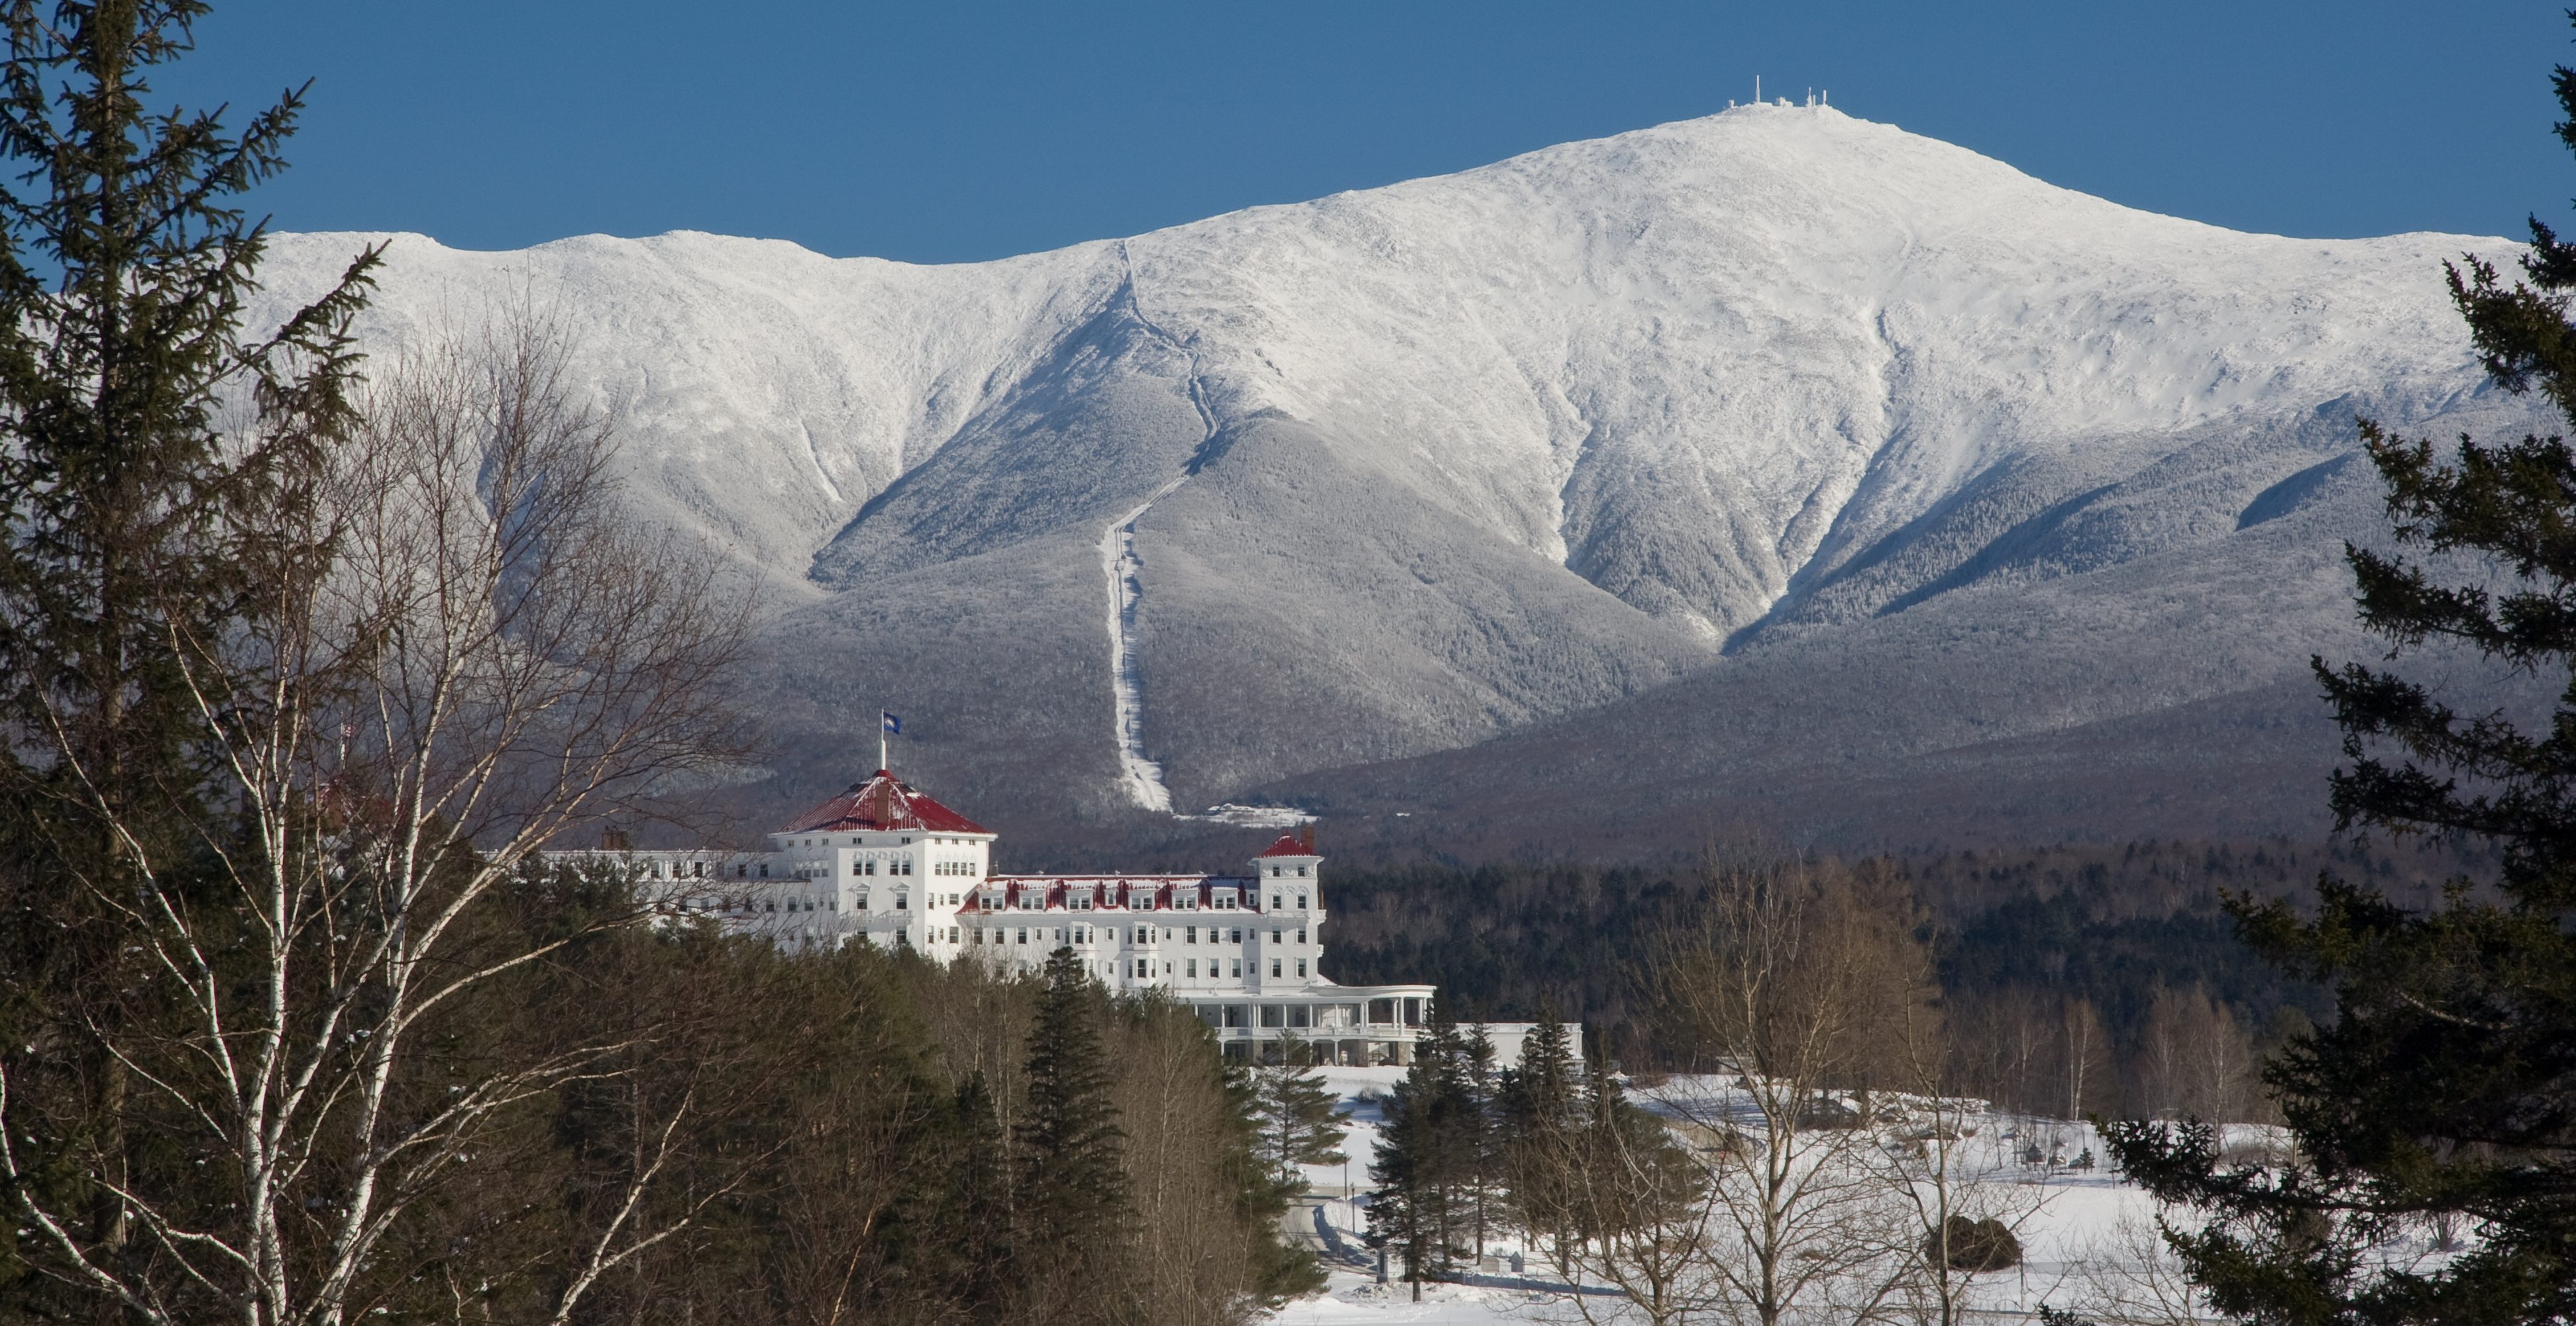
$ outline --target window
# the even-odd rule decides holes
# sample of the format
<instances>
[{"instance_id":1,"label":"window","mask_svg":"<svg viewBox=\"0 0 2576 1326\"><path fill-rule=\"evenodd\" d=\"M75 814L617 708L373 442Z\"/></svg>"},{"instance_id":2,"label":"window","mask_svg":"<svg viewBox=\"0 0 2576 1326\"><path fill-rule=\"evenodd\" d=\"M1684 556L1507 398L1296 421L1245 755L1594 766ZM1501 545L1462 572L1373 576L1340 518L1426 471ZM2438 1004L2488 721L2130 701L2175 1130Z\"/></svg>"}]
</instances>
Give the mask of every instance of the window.
<instances>
[{"instance_id":1,"label":"window","mask_svg":"<svg viewBox=\"0 0 2576 1326\"><path fill-rule=\"evenodd\" d=\"M1289 1006L1289 1027L1294 1028L1308 1028L1311 1024L1311 1010L1309 1005L1298 1004Z\"/></svg>"},{"instance_id":2,"label":"window","mask_svg":"<svg viewBox=\"0 0 2576 1326\"><path fill-rule=\"evenodd\" d=\"M1270 900L1270 906L1273 911L1282 910L1282 899L1281 895L1273 894Z\"/></svg>"},{"instance_id":3,"label":"window","mask_svg":"<svg viewBox=\"0 0 2576 1326\"><path fill-rule=\"evenodd\" d=\"M1198 928L1194 926L1185 928L1185 942L1191 944L1197 944Z\"/></svg>"},{"instance_id":4,"label":"window","mask_svg":"<svg viewBox=\"0 0 2576 1326\"><path fill-rule=\"evenodd\" d=\"M1028 941L1028 929L1022 928L1017 931L1016 944L1025 945Z\"/></svg>"},{"instance_id":5,"label":"window","mask_svg":"<svg viewBox=\"0 0 2576 1326\"><path fill-rule=\"evenodd\" d=\"M1137 978L1145 978L1149 976L1148 962L1143 959L1136 959L1133 965L1133 975Z\"/></svg>"},{"instance_id":6,"label":"window","mask_svg":"<svg viewBox=\"0 0 2576 1326\"><path fill-rule=\"evenodd\" d=\"M762 863L760 867L760 878L766 878L770 877L770 866L766 863Z\"/></svg>"},{"instance_id":7,"label":"window","mask_svg":"<svg viewBox=\"0 0 2576 1326\"><path fill-rule=\"evenodd\" d=\"M1264 1004L1259 1007L1260 1025L1265 1028L1278 1028L1284 1026L1283 1006L1275 1004Z\"/></svg>"},{"instance_id":8,"label":"window","mask_svg":"<svg viewBox=\"0 0 2576 1326\"><path fill-rule=\"evenodd\" d=\"M1419 998L1407 998L1403 1000L1404 1026L1421 1026L1422 1005L1424 1001Z\"/></svg>"},{"instance_id":9,"label":"window","mask_svg":"<svg viewBox=\"0 0 2576 1326\"><path fill-rule=\"evenodd\" d=\"M701 862L692 863L691 878L705 878L705 863Z\"/></svg>"},{"instance_id":10,"label":"window","mask_svg":"<svg viewBox=\"0 0 2576 1326\"><path fill-rule=\"evenodd\" d=\"M1232 975L1239 978L1242 974L1242 961L1238 958L1231 961Z\"/></svg>"},{"instance_id":11,"label":"window","mask_svg":"<svg viewBox=\"0 0 2576 1326\"><path fill-rule=\"evenodd\" d=\"M1298 910L1308 910L1308 894L1302 892L1297 895L1296 905Z\"/></svg>"},{"instance_id":12,"label":"window","mask_svg":"<svg viewBox=\"0 0 2576 1326\"><path fill-rule=\"evenodd\" d=\"M1295 972L1300 979L1307 976L1307 959L1301 957L1295 960Z\"/></svg>"},{"instance_id":13,"label":"window","mask_svg":"<svg viewBox=\"0 0 2576 1326\"><path fill-rule=\"evenodd\" d=\"M908 910L909 897L907 893L900 892L896 895L895 910Z\"/></svg>"},{"instance_id":14,"label":"window","mask_svg":"<svg viewBox=\"0 0 2576 1326\"><path fill-rule=\"evenodd\" d=\"M1283 942L1282 937L1283 932L1279 929L1273 929L1270 939L1270 943L1277 944Z\"/></svg>"},{"instance_id":15,"label":"window","mask_svg":"<svg viewBox=\"0 0 2576 1326\"><path fill-rule=\"evenodd\" d=\"M1190 978L1195 979L1197 975L1197 959L1187 959L1185 963L1185 975Z\"/></svg>"},{"instance_id":16,"label":"window","mask_svg":"<svg viewBox=\"0 0 2576 1326\"><path fill-rule=\"evenodd\" d=\"M1150 927L1138 926L1134 930L1132 942L1139 945L1148 943L1150 939Z\"/></svg>"},{"instance_id":17,"label":"window","mask_svg":"<svg viewBox=\"0 0 2576 1326\"><path fill-rule=\"evenodd\" d=\"M1296 875L1301 878L1307 877L1308 871L1308 866L1301 865L1296 868ZM1303 906L1303 896L1301 895L1300 906Z\"/></svg>"},{"instance_id":18,"label":"window","mask_svg":"<svg viewBox=\"0 0 2576 1326\"><path fill-rule=\"evenodd\" d=\"M855 896L854 909L865 910L868 906L869 895L864 891L860 891Z\"/></svg>"},{"instance_id":19,"label":"window","mask_svg":"<svg viewBox=\"0 0 2576 1326\"><path fill-rule=\"evenodd\" d=\"M951 925L948 929L948 942L953 944L958 942L959 936L959 927Z\"/></svg>"},{"instance_id":20,"label":"window","mask_svg":"<svg viewBox=\"0 0 2576 1326\"><path fill-rule=\"evenodd\" d=\"M1391 1025L1395 1020L1395 1001L1390 998L1370 999L1367 1004L1367 1019L1370 1024Z\"/></svg>"},{"instance_id":21,"label":"window","mask_svg":"<svg viewBox=\"0 0 2576 1326\"><path fill-rule=\"evenodd\" d=\"M1296 943L1302 946L1307 943L1307 928L1301 926L1297 931Z\"/></svg>"},{"instance_id":22,"label":"window","mask_svg":"<svg viewBox=\"0 0 2576 1326\"><path fill-rule=\"evenodd\" d=\"M1282 975L1281 968L1282 964L1280 959L1273 958L1271 962L1270 967L1270 975L1275 978Z\"/></svg>"},{"instance_id":23,"label":"window","mask_svg":"<svg viewBox=\"0 0 2576 1326\"><path fill-rule=\"evenodd\" d=\"M1243 937L1243 932L1241 928L1234 928L1229 931L1229 937L1228 942L1238 944L1242 943Z\"/></svg>"}]
</instances>

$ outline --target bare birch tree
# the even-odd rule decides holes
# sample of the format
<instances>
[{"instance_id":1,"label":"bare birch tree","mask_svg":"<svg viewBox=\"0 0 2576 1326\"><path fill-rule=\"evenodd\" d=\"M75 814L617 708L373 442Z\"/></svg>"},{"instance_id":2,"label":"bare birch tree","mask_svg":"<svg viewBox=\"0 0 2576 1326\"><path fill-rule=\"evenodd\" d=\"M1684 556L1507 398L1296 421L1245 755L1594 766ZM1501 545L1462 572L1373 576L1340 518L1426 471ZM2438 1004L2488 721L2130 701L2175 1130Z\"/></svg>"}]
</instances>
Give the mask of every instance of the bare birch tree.
<instances>
[{"instance_id":1,"label":"bare birch tree","mask_svg":"<svg viewBox=\"0 0 2576 1326\"><path fill-rule=\"evenodd\" d=\"M1696 1133L1717 1227L1707 1241L1704 1272L1720 1291L1711 1298L1729 1318L1772 1326L1815 1308L1858 1319L1874 1311L1894 1288L1900 1262L1884 1188L1871 1169L1874 1051L1925 993L1906 954L1910 914L1846 871L1825 866L1716 864L1709 870L1710 900L1698 926L1667 941L1657 961L1656 987L1678 1043L1697 1047L1697 1068L1733 1079L1733 1091L1677 1094L1665 1104Z\"/></svg>"},{"instance_id":2,"label":"bare birch tree","mask_svg":"<svg viewBox=\"0 0 2576 1326\"><path fill-rule=\"evenodd\" d=\"M723 593L710 562L628 523L612 480L613 419L567 381L562 328L518 314L396 365L363 402L363 424L283 486L285 502L212 513L258 529L211 531L211 538L261 554L246 610L210 627L184 603L160 604L164 649L186 701L187 740L207 756L138 801L82 767L71 712L19 740L54 743L58 790L109 831L102 851L71 869L133 958L135 994L84 1028L134 1085L122 1112L197 1163L137 1172L111 1186L134 1235L111 1247L76 1213L53 1206L33 1165L79 1157L26 1087L40 1065L0 1061L0 1169L19 1208L21 1252L43 1272L159 1324L226 1316L253 1326L336 1322L393 1294L385 1252L497 1122L568 1082L613 1070L621 1042L578 1039L532 1059L433 1055L477 990L573 941L499 923L494 910L533 855L612 819L654 814L669 793L735 758L722 684L742 645L748 599ZM685 1099L638 1127L643 1147L620 1192L604 1195L546 1315L563 1321L596 1277L669 1233L635 1221L689 1111ZM601 908L590 928L644 924L649 906Z\"/></svg>"},{"instance_id":3,"label":"bare birch tree","mask_svg":"<svg viewBox=\"0 0 2576 1326\"><path fill-rule=\"evenodd\" d=\"M2021 1265L2020 1237L2044 1206L2045 1189L2022 1180L2000 1138L1985 1133L1992 1119L1987 1104L1956 1091L1949 1046L1939 1019L1929 1009L1911 1008L1897 1043L1904 1052L1904 1094L1889 1097L1876 1124L1880 1143L1870 1159L1902 1219L1902 1257L1907 1266L1895 1302L1907 1319L1925 1326L1962 1326L1975 1306L1975 1289L1988 1277ZM1921 979L1930 980L1929 953L1909 954Z\"/></svg>"}]
</instances>

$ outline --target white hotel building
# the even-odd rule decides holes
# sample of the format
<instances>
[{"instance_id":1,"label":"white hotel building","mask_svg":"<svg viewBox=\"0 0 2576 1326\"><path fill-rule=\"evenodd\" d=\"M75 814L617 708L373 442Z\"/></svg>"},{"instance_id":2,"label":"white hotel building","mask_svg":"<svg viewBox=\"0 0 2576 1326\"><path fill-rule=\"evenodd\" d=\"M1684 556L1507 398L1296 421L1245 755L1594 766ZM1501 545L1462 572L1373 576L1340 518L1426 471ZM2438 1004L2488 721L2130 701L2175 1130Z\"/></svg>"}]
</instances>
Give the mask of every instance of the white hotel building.
<instances>
[{"instance_id":1,"label":"white hotel building","mask_svg":"<svg viewBox=\"0 0 2576 1326\"><path fill-rule=\"evenodd\" d=\"M1196 1009L1232 1058L1252 1057L1292 1037L1336 1065L1409 1063L1436 988L1428 985L1341 986L1321 974L1326 909L1312 836L1282 836L1237 874L994 875L988 865L995 834L882 770L770 834L771 852L621 851L620 855L669 907L798 949L829 949L855 942L910 949L939 961L974 960L1005 969L1035 970L1059 947L1069 947L1112 992L1160 991ZM1515 1063L1530 1024L1486 1024L1500 1064Z\"/></svg>"}]
</instances>

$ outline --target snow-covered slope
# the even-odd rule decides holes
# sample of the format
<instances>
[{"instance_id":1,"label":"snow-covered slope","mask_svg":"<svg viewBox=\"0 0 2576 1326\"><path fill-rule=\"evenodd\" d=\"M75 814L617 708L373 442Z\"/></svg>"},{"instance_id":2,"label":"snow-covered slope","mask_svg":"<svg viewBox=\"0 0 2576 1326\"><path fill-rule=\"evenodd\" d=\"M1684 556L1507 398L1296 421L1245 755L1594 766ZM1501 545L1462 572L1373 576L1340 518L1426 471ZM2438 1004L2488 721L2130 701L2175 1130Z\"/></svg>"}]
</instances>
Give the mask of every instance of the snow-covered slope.
<instances>
[{"instance_id":1,"label":"snow-covered slope","mask_svg":"<svg viewBox=\"0 0 2576 1326\"><path fill-rule=\"evenodd\" d=\"M585 237L511 253L468 253L397 235L368 334L388 348L513 297L555 310L582 333L582 370L624 406L634 496L648 516L715 541L780 587L767 703L810 735L781 758L782 802L836 778L879 702L921 713L923 777L1055 815L1114 815L1166 783L1182 807L1304 771L1448 750L1616 700L1639 706L1736 652L1859 629L1952 595L2102 573L2200 549L2224 565L2262 495L2290 511L2348 449L2353 409L2414 424L2472 408L2490 413L2440 281L2442 259L2506 243L2432 234L2333 242L2238 234L2060 190L1976 154L1824 108L1768 105L1532 153L1487 168L999 262L941 267L823 258L788 244L678 233L640 241ZM267 272L280 300L317 288L367 236L281 236ZM2136 575L2091 622L2107 662L2159 628L2125 606L2191 587ZM2305 573L2263 625L2315 634L2341 610ZM2110 714L2208 698L2205 684L2143 692ZM2106 717L2098 706L2033 697L2072 724Z\"/></svg>"}]
</instances>

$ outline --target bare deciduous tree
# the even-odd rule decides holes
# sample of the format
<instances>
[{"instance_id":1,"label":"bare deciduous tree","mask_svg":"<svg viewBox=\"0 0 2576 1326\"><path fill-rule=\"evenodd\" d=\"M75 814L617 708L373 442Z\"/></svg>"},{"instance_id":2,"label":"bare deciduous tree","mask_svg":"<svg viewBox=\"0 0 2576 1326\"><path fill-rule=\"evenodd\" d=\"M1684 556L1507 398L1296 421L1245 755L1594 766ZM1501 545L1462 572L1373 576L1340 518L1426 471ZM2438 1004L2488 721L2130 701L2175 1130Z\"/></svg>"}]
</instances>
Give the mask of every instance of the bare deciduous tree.
<instances>
[{"instance_id":1,"label":"bare deciduous tree","mask_svg":"<svg viewBox=\"0 0 2576 1326\"><path fill-rule=\"evenodd\" d=\"M540 317L514 315L397 365L364 401L364 426L274 507L225 515L260 522L259 601L218 633L192 629L187 611L162 612L205 767L141 804L83 776L74 744L56 751L114 841L84 885L136 956L138 994L88 1028L134 1085L125 1110L198 1164L136 1175L114 1189L136 1232L133 1247L104 1248L76 1214L49 1207L14 1145L50 1125L0 1073L0 1165L20 1203L24 1256L156 1324L225 1315L253 1326L336 1322L390 1294L387 1249L498 1120L570 1081L614 1070L618 1041L578 1040L533 1059L435 1054L453 1011L483 985L572 941L493 923L492 907L531 855L613 818L651 814L684 781L713 776L735 757L722 683L742 644L748 599L723 593L710 562L627 521L612 482L613 422L566 381L564 333ZM638 1128L646 1148L565 1275L551 1316L562 1321L595 1277L669 1234L634 1220L690 1107L681 1099ZM601 910L589 927L640 925L645 909Z\"/></svg>"},{"instance_id":2,"label":"bare deciduous tree","mask_svg":"<svg viewBox=\"0 0 2576 1326\"><path fill-rule=\"evenodd\" d=\"M1911 913L1882 882L1823 865L1712 865L1709 899L1699 925L1666 943L1657 963L1657 986L1677 1043L1698 1047L1698 1068L1734 1077L1733 1092L1680 1094L1664 1103L1696 1136L1716 1226L1704 1249L1713 1305L1732 1318L1773 1326L1811 1307L1865 1317L1893 1291L1902 1259L1892 1242L1887 1190L1871 1170L1872 1081L1884 1073L1881 1050L1929 996L1915 960Z\"/></svg>"}]
</instances>

